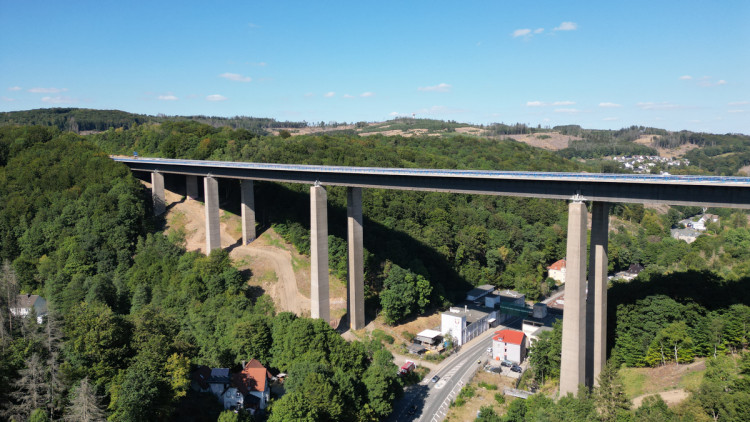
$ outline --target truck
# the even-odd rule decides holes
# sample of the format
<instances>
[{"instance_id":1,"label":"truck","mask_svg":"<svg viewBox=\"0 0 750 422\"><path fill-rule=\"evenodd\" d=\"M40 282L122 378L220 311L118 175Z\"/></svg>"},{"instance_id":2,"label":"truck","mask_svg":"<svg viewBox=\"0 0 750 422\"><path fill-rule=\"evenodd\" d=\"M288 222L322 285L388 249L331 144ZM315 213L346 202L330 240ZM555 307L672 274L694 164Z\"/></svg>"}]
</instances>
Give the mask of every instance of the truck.
<instances>
[{"instance_id":1,"label":"truck","mask_svg":"<svg viewBox=\"0 0 750 422\"><path fill-rule=\"evenodd\" d=\"M416 369L416 364L412 361L406 361L401 367L399 370L399 376L403 376L408 374Z\"/></svg>"}]
</instances>

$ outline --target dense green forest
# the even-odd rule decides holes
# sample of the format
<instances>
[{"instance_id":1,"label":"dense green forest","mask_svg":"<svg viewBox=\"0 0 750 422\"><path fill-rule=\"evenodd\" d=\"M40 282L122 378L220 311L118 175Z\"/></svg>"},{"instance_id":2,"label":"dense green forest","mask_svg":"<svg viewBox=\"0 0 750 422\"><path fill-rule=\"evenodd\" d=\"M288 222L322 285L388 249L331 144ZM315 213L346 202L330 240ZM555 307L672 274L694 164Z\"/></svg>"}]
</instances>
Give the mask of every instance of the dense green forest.
<instances>
[{"instance_id":1,"label":"dense green forest","mask_svg":"<svg viewBox=\"0 0 750 422\"><path fill-rule=\"evenodd\" d=\"M43 127L0 127L0 143L3 152L0 173L0 232L3 265L0 283L0 416L19 421L44 414L56 420L86 412L103 415L106 411L111 421L216 420L219 411L214 396L197 394L188 389L191 364L234 367L242 360L258 359L265 365L290 373L288 393L274 404L273 420L288 420L299 413L313 415L319 420L373 420L387 416L401 388L390 354L377 343L345 342L327 323L284 313L276 315L269 297L251 295L241 274L231 265L226 251L215 251L209 256L183 250L178 241L154 231L147 193L126 167L110 160L100 149L77 135ZM22 318L9 313L19 292L41 294L49 300L50 313L39 326L34 316Z\"/></svg>"},{"instance_id":2,"label":"dense green forest","mask_svg":"<svg viewBox=\"0 0 750 422\"><path fill-rule=\"evenodd\" d=\"M325 324L274 311L269 298L253 296L223 250L207 256L183 251L179 239L163 236L150 216L150 196L126 169L106 158L112 153L203 159L338 165L566 171L601 171L597 168L516 142L465 136L425 137L358 136L350 132L288 137L264 135L259 131L204 124L187 118L128 123L82 137L44 121L49 127L0 126L0 233L3 267L0 288L0 399L4 416L24 420L37 408L56 418L76 413L82 395L90 394L111 420L217 419L218 410L186 387L190 365L234 366L242 359L256 358L266 365L289 373L289 392L272 406L271 419L369 420L387 415L400 388L390 356L377 342L347 343ZM634 262L647 267L633 283L613 283L610 289L609 326L612 365L645 366L681 364L702 356L710 359L705 383L676 414L655 401L631 414L617 395L617 375L608 374L615 389L554 402L541 398L513 404L505 420L586 420L604 415L640 420L651 411L653 421L719 415L726 421L746 413L748 368L747 350L750 324L750 232L746 213L709 209L722 218L691 244L670 238L669 230L680 220L701 213L696 207L672 207L665 213L632 204L617 204L611 208L610 271L624 270ZM461 298L470 286L487 283L519 290L534 300L547 292L546 266L564 256L568 208L563 201L367 189L363 192L368 310L379 309L387 323L398 323ZM259 223L273 226L303 254L309 250L307 186L256 183ZM345 189L334 187L328 189L330 216L330 268L342 279L346 271L345 222ZM41 326L7 313L16 291L47 296L54 311ZM559 333L552 332L531 352L534 374L540 383L559 375ZM632 127L618 135L623 143L645 130L662 137L668 133ZM706 155L713 163L732 155ZM579 127L554 128L574 133Z\"/></svg>"}]
</instances>

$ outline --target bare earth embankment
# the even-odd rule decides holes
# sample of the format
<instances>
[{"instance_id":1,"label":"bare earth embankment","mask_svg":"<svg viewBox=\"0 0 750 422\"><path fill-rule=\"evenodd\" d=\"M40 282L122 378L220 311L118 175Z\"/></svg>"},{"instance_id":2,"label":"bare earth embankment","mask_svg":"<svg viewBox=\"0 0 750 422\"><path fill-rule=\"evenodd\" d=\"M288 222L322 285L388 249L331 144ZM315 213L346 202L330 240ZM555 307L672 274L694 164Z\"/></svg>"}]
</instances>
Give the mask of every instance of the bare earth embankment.
<instances>
[{"instance_id":1,"label":"bare earth embankment","mask_svg":"<svg viewBox=\"0 0 750 422\"><path fill-rule=\"evenodd\" d=\"M277 312L289 311L301 316L310 316L309 257L298 254L296 250L271 229L259 234L258 239L248 245L241 245L241 222L239 216L222 210L221 215L221 248L230 249L230 257L239 270L251 274L247 284L258 288L272 298ZM165 233L180 231L184 234L185 248L189 251L199 251L205 253L205 210L203 202L192 200L170 191L165 191L167 208ZM330 281L330 291L331 315L334 327L345 312L346 304L346 290L342 282L332 277ZM150 183L143 183L150 189Z\"/></svg>"}]
</instances>

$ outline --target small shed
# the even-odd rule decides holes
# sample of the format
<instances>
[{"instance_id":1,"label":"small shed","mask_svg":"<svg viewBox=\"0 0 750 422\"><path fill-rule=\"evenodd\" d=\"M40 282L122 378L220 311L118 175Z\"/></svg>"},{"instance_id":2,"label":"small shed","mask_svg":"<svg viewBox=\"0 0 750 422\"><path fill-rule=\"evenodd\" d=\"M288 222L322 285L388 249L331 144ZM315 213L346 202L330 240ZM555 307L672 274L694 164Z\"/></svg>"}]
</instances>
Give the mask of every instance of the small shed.
<instances>
[{"instance_id":1,"label":"small shed","mask_svg":"<svg viewBox=\"0 0 750 422\"><path fill-rule=\"evenodd\" d=\"M433 346L441 341L443 336L441 332L436 330L426 329L416 335L415 340L423 344L427 344Z\"/></svg>"}]
</instances>

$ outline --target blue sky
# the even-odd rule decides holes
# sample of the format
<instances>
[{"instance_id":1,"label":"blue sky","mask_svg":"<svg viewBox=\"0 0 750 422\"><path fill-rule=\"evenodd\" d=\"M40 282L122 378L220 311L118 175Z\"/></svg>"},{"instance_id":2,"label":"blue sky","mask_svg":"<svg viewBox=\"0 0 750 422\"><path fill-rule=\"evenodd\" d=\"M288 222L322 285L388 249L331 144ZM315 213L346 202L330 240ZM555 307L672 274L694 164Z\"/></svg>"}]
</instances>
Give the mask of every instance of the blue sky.
<instances>
[{"instance_id":1,"label":"blue sky","mask_svg":"<svg viewBox=\"0 0 750 422\"><path fill-rule=\"evenodd\" d=\"M0 0L0 111L67 106L174 115L254 116L299 121L379 121L402 115L480 123L502 122L538 125L579 124L588 128L620 128L635 124L677 130L750 133L750 1L464 1L348 1L342 2L234 1L68 1Z\"/></svg>"}]
</instances>

